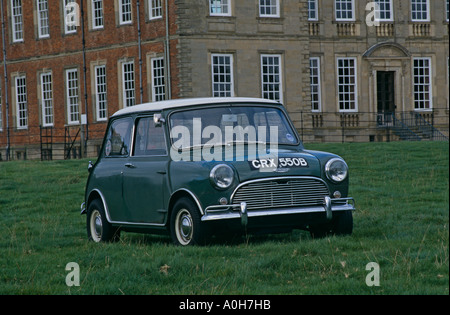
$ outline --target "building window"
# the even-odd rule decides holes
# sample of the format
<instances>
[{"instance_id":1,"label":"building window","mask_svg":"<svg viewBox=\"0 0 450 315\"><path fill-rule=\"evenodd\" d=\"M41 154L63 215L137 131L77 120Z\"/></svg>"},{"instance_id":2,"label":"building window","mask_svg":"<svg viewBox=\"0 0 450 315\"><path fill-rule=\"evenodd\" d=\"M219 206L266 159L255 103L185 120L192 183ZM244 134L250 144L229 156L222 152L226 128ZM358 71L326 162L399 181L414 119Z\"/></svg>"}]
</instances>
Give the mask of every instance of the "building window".
<instances>
[{"instance_id":1,"label":"building window","mask_svg":"<svg viewBox=\"0 0 450 315\"><path fill-rule=\"evenodd\" d=\"M24 129L28 128L28 118L27 99L26 76L16 76L15 79L16 104L16 113L17 125L17 129Z\"/></svg>"},{"instance_id":2,"label":"building window","mask_svg":"<svg viewBox=\"0 0 450 315\"><path fill-rule=\"evenodd\" d=\"M1 85L0 88L0 132L3 131L3 121L2 117L3 119L2 112L2 94Z\"/></svg>"},{"instance_id":3,"label":"building window","mask_svg":"<svg viewBox=\"0 0 450 315\"><path fill-rule=\"evenodd\" d=\"M308 20L311 21L318 21L318 0L308 0Z\"/></svg>"},{"instance_id":4,"label":"building window","mask_svg":"<svg viewBox=\"0 0 450 315\"><path fill-rule=\"evenodd\" d=\"M375 0L375 2L378 6L378 9L377 16L379 19L379 21L393 21L393 7L392 0Z\"/></svg>"},{"instance_id":5,"label":"building window","mask_svg":"<svg viewBox=\"0 0 450 315\"><path fill-rule=\"evenodd\" d=\"M162 0L150 0L148 1L149 5L149 18L150 20L155 19L162 18L163 14L162 5Z\"/></svg>"},{"instance_id":6,"label":"building window","mask_svg":"<svg viewBox=\"0 0 450 315\"><path fill-rule=\"evenodd\" d=\"M38 37L41 38L48 38L50 34L49 23L49 21L48 0L38 0L37 3L38 26Z\"/></svg>"},{"instance_id":7,"label":"building window","mask_svg":"<svg viewBox=\"0 0 450 315\"><path fill-rule=\"evenodd\" d=\"M64 24L65 34L72 34L77 32L77 28L76 24L77 24L75 20L70 20L71 18L73 19L77 18L73 15L70 15L74 9L73 7L78 5L77 4L75 0L65 0L64 2L65 6L64 11Z\"/></svg>"},{"instance_id":8,"label":"building window","mask_svg":"<svg viewBox=\"0 0 450 315\"><path fill-rule=\"evenodd\" d=\"M213 16L231 16L231 13L230 0L211 0L209 1L210 7L210 15Z\"/></svg>"},{"instance_id":9,"label":"building window","mask_svg":"<svg viewBox=\"0 0 450 315\"><path fill-rule=\"evenodd\" d=\"M447 0L446 3L446 21L449 22L449 0Z\"/></svg>"},{"instance_id":10,"label":"building window","mask_svg":"<svg viewBox=\"0 0 450 315\"><path fill-rule=\"evenodd\" d=\"M355 19L355 15L354 13L355 9L354 4L354 0L335 0L335 13L336 21L354 21Z\"/></svg>"},{"instance_id":11,"label":"building window","mask_svg":"<svg viewBox=\"0 0 450 315\"><path fill-rule=\"evenodd\" d=\"M413 74L414 102L414 106L415 110L425 110L432 109L432 104L431 65L431 58L413 58Z\"/></svg>"},{"instance_id":12,"label":"building window","mask_svg":"<svg viewBox=\"0 0 450 315\"><path fill-rule=\"evenodd\" d=\"M126 62L122 63L122 72L123 94L123 106L126 107L134 106L136 104L135 101L135 83L134 66L134 62Z\"/></svg>"},{"instance_id":13,"label":"building window","mask_svg":"<svg viewBox=\"0 0 450 315\"><path fill-rule=\"evenodd\" d=\"M92 0L92 28L95 29L100 29L104 27L103 5L103 0Z\"/></svg>"},{"instance_id":14,"label":"building window","mask_svg":"<svg viewBox=\"0 0 450 315\"><path fill-rule=\"evenodd\" d=\"M94 67L95 77L95 89L96 93L95 97L96 107L96 115L97 121L103 121L107 120L107 93L106 70L106 66L104 65Z\"/></svg>"},{"instance_id":15,"label":"building window","mask_svg":"<svg viewBox=\"0 0 450 315\"><path fill-rule=\"evenodd\" d=\"M233 56L230 54L212 54L212 93L213 97L230 97L234 96L233 71Z\"/></svg>"},{"instance_id":16,"label":"building window","mask_svg":"<svg viewBox=\"0 0 450 315\"><path fill-rule=\"evenodd\" d=\"M280 13L279 0L259 0L259 4L260 16L263 17L280 17Z\"/></svg>"},{"instance_id":17,"label":"building window","mask_svg":"<svg viewBox=\"0 0 450 315\"><path fill-rule=\"evenodd\" d=\"M68 120L68 124L76 124L80 122L79 93L78 70L76 69L66 70L66 100Z\"/></svg>"},{"instance_id":18,"label":"building window","mask_svg":"<svg viewBox=\"0 0 450 315\"><path fill-rule=\"evenodd\" d=\"M119 12L120 24L131 24L132 22L132 13L131 0L119 0Z\"/></svg>"},{"instance_id":19,"label":"building window","mask_svg":"<svg viewBox=\"0 0 450 315\"><path fill-rule=\"evenodd\" d=\"M281 64L281 55L262 55L261 58L262 90L262 98L267 99L276 100L282 102L282 97Z\"/></svg>"},{"instance_id":20,"label":"building window","mask_svg":"<svg viewBox=\"0 0 450 315\"><path fill-rule=\"evenodd\" d=\"M357 95L356 58L337 58L338 84L338 95L339 111L357 111Z\"/></svg>"},{"instance_id":21,"label":"building window","mask_svg":"<svg viewBox=\"0 0 450 315\"><path fill-rule=\"evenodd\" d=\"M429 0L411 0L411 20L414 22L426 22L430 21L429 8Z\"/></svg>"},{"instance_id":22,"label":"building window","mask_svg":"<svg viewBox=\"0 0 450 315\"><path fill-rule=\"evenodd\" d=\"M165 77L164 62L164 58L153 58L151 59L152 85L152 101L161 101L166 99L165 94Z\"/></svg>"},{"instance_id":23,"label":"building window","mask_svg":"<svg viewBox=\"0 0 450 315\"><path fill-rule=\"evenodd\" d=\"M53 114L53 102L52 79L52 73L50 72L40 74L40 79L42 98L41 96L42 104L42 126L45 127L53 126L54 121Z\"/></svg>"},{"instance_id":24,"label":"building window","mask_svg":"<svg viewBox=\"0 0 450 315\"><path fill-rule=\"evenodd\" d=\"M310 82L312 106L312 110L313 112L317 112L321 111L321 86L320 63L320 58L318 57L314 57L310 58Z\"/></svg>"},{"instance_id":25,"label":"building window","mask_svg":"<svg viewBox=\"0 0 450 315\"><path fill-rule=\"evenodd\" d=\"M24 37L23 36L23 24L22 5L22 1L20 0L11 0L11 9L12 15L11 13L12 23L12 32L13 42L23 42Z\"/></svg>"}]
</instances>

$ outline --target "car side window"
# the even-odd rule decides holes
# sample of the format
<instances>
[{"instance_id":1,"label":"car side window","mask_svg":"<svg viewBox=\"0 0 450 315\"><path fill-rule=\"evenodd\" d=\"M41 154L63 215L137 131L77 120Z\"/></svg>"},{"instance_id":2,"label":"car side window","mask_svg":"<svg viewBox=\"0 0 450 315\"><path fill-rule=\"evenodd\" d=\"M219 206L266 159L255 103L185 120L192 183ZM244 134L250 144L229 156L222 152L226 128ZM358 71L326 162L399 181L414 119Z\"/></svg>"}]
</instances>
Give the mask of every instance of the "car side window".
<instances>
[{"instance_id":1,"label":"car side window","mask_svg":"<svg viewBox=\"0 0 450 315\"><path fill-rule=\"evenodd\" d=\"M131 131L133 123L132 118L126 118L118 119L111 123L110 127L107 134L105 147L104 152L106 157L115 157L128 156L129 154L131 139Z\"/></svg>"},{"instance_id":2,"label":"car side window","mask_svg":"<svg viewBox=\"0 0 450 315\"><path fill-rule=\"evenodd\" d=\"M135 142L133 156L156 156L167 155L166 143L164 131L164 128L160 127L156 127L154 122L153 117L146 117L138 120L137 125Z\"/></svg>"}]
</instances>

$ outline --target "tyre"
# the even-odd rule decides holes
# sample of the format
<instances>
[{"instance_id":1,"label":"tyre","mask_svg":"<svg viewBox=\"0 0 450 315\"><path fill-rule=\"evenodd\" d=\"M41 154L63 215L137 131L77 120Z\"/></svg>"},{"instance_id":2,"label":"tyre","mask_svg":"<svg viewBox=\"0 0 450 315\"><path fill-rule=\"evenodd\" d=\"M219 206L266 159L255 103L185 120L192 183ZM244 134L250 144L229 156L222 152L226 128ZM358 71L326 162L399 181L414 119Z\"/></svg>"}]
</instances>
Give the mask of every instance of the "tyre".
<instances>
[{"instance_id":1,"label":"tyre","mask_svg":"<svg viewBox=\"0 0 450 315\"><path fill-rule=\"evenodd\" d=\"M108 242L113 241L118 239L119 235L119 229L115 228L107 221L105 212L103 204L98 198L89 204L87 214L87 219L86 223L87 227L87 232L89 240L97 243L102 242Z\"/></svg>"},{"instance_id":2,"label":"tyre","mask_svg":"<svg viewBox=\"0 0 450 315\"><path fill-rule=\"evenodd\" d=\"M171 214L170 227L171 238L175 244L184 246L195 245L202 245L206 242L208 235L205 224L201 220L200 214L198 208L192 200L188 198L180 198L175 204Z\"/></svg>"},{"instance_id":3,"label":"tyre","mask_svg":"<svg viewBox=\"0 0 450 315\"><path fill-rule=\"evenodd\" d=\"M342 236L351 235L353 230L353 220L352 211L343 211L341 212L337 212L333 213L333 217L331 221L327 223L320 225L311 226L309 230L312 237L315 238L322 238L331 235L335 235Z\"/></svg>"}]
</instances>

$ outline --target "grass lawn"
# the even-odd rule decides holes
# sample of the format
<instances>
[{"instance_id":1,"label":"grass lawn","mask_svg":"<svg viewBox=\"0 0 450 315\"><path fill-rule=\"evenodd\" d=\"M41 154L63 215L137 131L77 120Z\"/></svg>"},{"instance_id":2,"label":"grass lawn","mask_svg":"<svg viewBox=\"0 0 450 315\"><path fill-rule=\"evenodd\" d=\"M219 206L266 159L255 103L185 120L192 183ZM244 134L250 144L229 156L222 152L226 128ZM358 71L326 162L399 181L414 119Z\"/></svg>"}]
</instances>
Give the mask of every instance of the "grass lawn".
<instances>
[{"instance_id":1,"label":"grass lawn","mask_svg":"<svg viewBox=\"0 0 450 315\"><path fill-rule=\"evenodd\" d=\"M259 294L449 294L449 144L438 142L396 142L391 143L339 144L323 144L305 145L309 149L334 152L345 158L350 168L351 184L350 195L356 199L357 210L354 214L354 232L352 236L313 239L304 231L268 236L252 236L226 243L219 241L210 246L184 248L171 245L170 237L123 233L120 242L109 244L95 244L86 240L85 216L79 215L87 174L87 160L43 162L33 161L0 163L0 294ZM66 264L76 262L80 268L80 286L66 286ZM366 286L366 278L370 272L365 266L374 261L380 266L380 286Z\"/></svg>"}]
</instances>

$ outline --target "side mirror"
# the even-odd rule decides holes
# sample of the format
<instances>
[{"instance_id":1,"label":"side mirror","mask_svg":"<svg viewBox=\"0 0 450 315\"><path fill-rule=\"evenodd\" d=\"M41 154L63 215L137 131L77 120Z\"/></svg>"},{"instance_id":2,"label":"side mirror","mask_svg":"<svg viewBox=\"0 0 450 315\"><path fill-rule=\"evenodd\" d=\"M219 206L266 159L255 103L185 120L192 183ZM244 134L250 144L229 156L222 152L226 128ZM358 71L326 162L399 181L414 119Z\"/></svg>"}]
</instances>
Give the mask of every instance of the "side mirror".
<instances>
[{"instance_id":1,"label":"side mirror","mask_svg":"<svg viewBox=\"0 0 450 315\"><path fill-rule=\"evenodd\" d=\"M164 122L165 124L165 120L166 119L162 118L161 114L154 114L153 119L154 119L155 127L161 127Z\"/></svg>"},{"instance_id":2,"label":"side mirror","mask_svg":"<svg viewBox=\"0 0 450 315\"><path fill-rule=\"evenodd\" d=\"M89 161L88 168L88 170L89 174L92 170L94 166L93 162L91 161Z\"/></svg>"}]
</instances>

